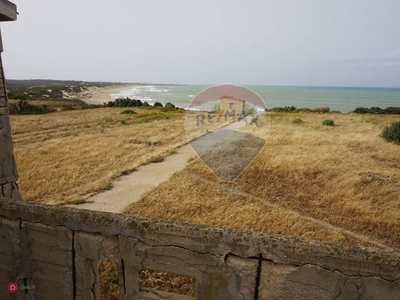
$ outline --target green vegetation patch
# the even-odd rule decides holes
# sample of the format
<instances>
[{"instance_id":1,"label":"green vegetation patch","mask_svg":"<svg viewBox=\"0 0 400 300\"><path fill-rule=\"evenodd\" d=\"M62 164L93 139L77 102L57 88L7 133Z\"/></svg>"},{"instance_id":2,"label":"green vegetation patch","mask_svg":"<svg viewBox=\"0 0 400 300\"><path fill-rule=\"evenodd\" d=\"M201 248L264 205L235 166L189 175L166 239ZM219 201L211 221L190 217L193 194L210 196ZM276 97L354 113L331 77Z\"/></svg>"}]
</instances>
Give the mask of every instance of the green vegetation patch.
<instances>
[{"instance_id":1,"label":"green vegetation patch","mask_svg":"<svg viewBox=\"0 0 400 300\"><path fill-rule=\"evenodd\" d=\"M384 109L383 109L379 107L374 107L368 108L362 107L358 107L353 111L354 113L363 114L400 114L400 107L388 107Z\"/></svg>"},{"instance_id":2,"label":"green vegetation patch","mask_svg":"<svg viewBox=\"0 0 400 300\"><path fill-rule=\"evenodd\" d=\"M400 122L395 122L390 125L386 126L383 130L380 136L385 140L385 141L394 143L400 145Z\"/></svg>"},{"instance_id":3,"label":"green vegetation patch","mask_svg":"<svg viewBox=\"0 0 400 300\"><path fill-rule=\"evenodd\" d=\"M335 124L334 125L334 120L330 119L326 119L324 120L323 120L322 124L325 126L334 126Z\"/></svg>"},{"instance_id":4,"label":"green vegetation patch","mask_svg":"<svg viewBox=\"0 0 400 300\"><path fill-rule=\"evenodd\" d=\"M129 109L130 110L125 110L121 112L121 114L125 114L129 115L138 114L134 111Z\"/></svg>"}]
</instances>

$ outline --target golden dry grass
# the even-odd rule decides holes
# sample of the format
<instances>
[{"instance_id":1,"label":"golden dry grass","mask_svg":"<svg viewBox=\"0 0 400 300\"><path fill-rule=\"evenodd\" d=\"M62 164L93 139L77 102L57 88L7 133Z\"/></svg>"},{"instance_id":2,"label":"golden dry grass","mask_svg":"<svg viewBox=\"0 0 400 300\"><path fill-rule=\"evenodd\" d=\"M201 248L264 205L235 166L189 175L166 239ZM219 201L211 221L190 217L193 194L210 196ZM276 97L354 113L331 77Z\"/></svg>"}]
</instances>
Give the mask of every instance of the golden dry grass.
<instances>
[{"instance_id":1,"label":"golden dry grass","mask_svg":"<svg viewBox=\"0 0 400 300\"><path fill-rule=\"evenodd\" d=\"M98 261L99 277L100 283L99 281L100 291L100 300L117 300L121 298L119 296L120 292L120 284L119 286L120 277L116 263L112 262L104 261Z\"/></svg>"},{"instance_id":2,"label":"golden dry grass","mask_svg":"<svg viewBox=\"0 0 400 300\"><path fill-rule=\"evenodd\" d=\"M193 278L181 275L177 275L172 273L158 271L154 271L146 269L142 269L139 274L140 278L140 284L142 288L152 289L183 295L187 295L193 297L195 296L195 279Z\"/></svg>"},{"instance_id":3,"label":"golden dry grass","mask_svg":"<svg viewBox=\"0 0 400 300\"><path fill-rule=\"evenodd\" d=\"M19 183L24 200L40 202L51 204L63 204L84 202L87 197L102 190L110 188L114 179L135 170L138 166L152 162L162 161L165 156L173 154L176 148L185 143L190 139L206 133L207 128L211 129L221 125L217 123L210 127L197 129L187 135L185 134L183 113L178 111L165 112L155 109L134 109L139 113L135 115L124 115L120 113L127 108L100 108L87 110L59 112L45 115L33 115L27 116L11 115L11 123L15 154L20 178Z\"/></svg>"},{"instance_id":4,"label":"golden dry grass","mask_svg":"<svg viewBox=\"0 0 400 300\"><path fill-rule=\"evenodd\" d=\"M398 116L381 116L346 114L326 114L304 113L298 114L276 113L270 115L270 125L259 128L247 126L244 131L267 139L267 143L260 154L246 170L234 181L224 182L218 178L198 159L192 161L186 169L144 196L141 200L131 205L127 211L131 214L166 220L205 224L329 241L366 245L400 247L400 146L384 142L379 136L384 125L399 120ZM336 127L322 127L322 121L329 118L335 121ZM292 122L299 117L303 122Z\"/></svg>"}]
</instances>

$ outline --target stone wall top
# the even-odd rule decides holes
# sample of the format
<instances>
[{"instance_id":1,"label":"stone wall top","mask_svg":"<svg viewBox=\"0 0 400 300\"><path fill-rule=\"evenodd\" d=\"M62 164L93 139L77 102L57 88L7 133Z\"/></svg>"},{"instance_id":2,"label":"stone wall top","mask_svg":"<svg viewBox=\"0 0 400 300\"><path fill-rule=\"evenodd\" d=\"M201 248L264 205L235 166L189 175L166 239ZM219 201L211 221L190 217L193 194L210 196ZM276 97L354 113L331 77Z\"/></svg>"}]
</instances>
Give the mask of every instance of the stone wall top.
<instances>
[{"instance_id":1,"label":"stone wall top","mask_svg":"<svg viewBox=\"0 0 400 300\"><path fill-rule=\"evenodd\" d=\"M387 280L398 280L400 276L400 251L393 249L382 249L323 242L263 233L183 223L174 223L127 215L93 211L12 200L1 199L0 204L0 217L5 217L9 219L17 219L56 227L61 226L70 230L101 234L107 236L118 236L134 238L145 242L149 245L173 245L200 252L221 256L234 255L242 257L260 257L277 263L292 264L300 266L308 264L315 265L331 271L337 270L347 275L377 276Z\"/></svg>"},{"instance_id":2,"label":"stone wall top","mask_svg":"<svg viewBox=\"0 0 400 300\"><path fill-rule=\"evenodd\" d=\"M9 1L5 0L0 0L0 22L5 21L15 21L17 18L17 8L15 4Z\"/></svg>"}]
</instances>

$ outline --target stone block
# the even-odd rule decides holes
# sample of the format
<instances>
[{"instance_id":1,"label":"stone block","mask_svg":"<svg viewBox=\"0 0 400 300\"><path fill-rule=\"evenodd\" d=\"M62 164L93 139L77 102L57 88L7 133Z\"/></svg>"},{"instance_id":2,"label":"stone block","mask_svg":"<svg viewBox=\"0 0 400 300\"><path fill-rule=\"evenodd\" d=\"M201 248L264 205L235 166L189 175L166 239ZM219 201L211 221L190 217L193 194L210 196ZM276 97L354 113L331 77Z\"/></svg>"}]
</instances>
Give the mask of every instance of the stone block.
<instances>
[{"instance_id":1,"label":"stone block","mask_svg":"<svg viewBox=\"0 0 400 300\"><path fill-rule=\"evenodd\" d=\"M121 257L126 265L134 266L141 270L142 266L142 259L141 257L136 255L135 245L138 241L137 239L129 238L125 238L121 236L118 236L118 240L120 252Z\"/></svg>"},{"instance_id":2,"label":"stone block","mask_svg":"<svg viewBox=\"0 0 400 300\"><path fill-rule=\"evenodd\" d=\"M339 292L335 299L339 300L354 299L376 299L385 300L400 299L400 281L389 281L376 277L351 277L342 284L339 289Z\"/></svg>"},{"instance_id":3,"label":"stone block","mask_svg":"<svg viewBox=\"0 0 400 300\"><path fill-rule=\"evenodd\" d=\"M0 21L15 21L17 18L17 8L15 4L9 1L5 0L1 0L0 3Z\"/></svg>"},{"instance_id":4,"label":"stone block","mask_svg":"<svg viewBox=\"0 0 400 300\"><path fill-rule=\"evenodd\" d=\"M41 224L37 224L26 222L22 222L21 227L21 240L24 244L23 261L23 266L27 279L28 285L35 285L35 290L29 290L29 295L35 299L71 299L73 295L73 288L72 239L72 231L62 227L53 227Z\"/></svg>"},{"instance_id":5,"label":"stone block","mask_svg":"<svg viewBox=\"0 0 400 300\"><path fill-rule=\"evenodd\" d=\"M0 116L5 115L9 115L9 111L8 107L0 107Z\"/></svg>"},{"instance_id":6,"label":"stone block","mask_svg":"<svg viewBox=\"0 0 400 300\"><path fill-rule=\"evenodd\" d=\"M217 257L219 256L212 255L205 253L201 253L175 246L149 246L141 242L137 242L135 246L136 255L152 260L156 262L171 264L177 266L195 268L201 271L206 271L213 268L218 268L221 263L223 264L224 256Z\"/></svg>"},{"instance_id":7,"label":"stone block","mask_svg":"<svg viewBox=\"0 0 400 300\"><path fill-rule=\"evenodd\" d=\"M74 241L75 243L74 247L76 251L76 254L83 256L81 257L89 258L95 260L102 260L114 262L119 263L121 262L119 251L118 240L117 236L109 237L104 236L97 234L81 232L76 232Z\"/></svg>"},{"instance_id":8,"label":"stone block","mask_svg":"<svg viewBox=\"0 0 400 300\"><path fill-rule=\"evenodd\" d=\"M178 300L195 300L196 298L189 296L166 292L156 290L144 289L145 290L141 291L137 298L137 299L144 300L161 300L165 299Z\"/></svg>"},{"instance_id":9,"label":"stone block","mask_svg":"<svg viewBox=\"0 0 400 300\"><path fill-rule=\"evenodd\" d=\"M1 92L0 93L0 107L7 107L7 102L5 97L3 96L5 95L1 96ZM0 89L1 90L1 87ZM3 93L4 95L4 92Z\"/></svg>"},{"instance_id":10,"label":"stone block","mask_svg":"<svg viewBox=\"0 0 400 300\"><path fill-rule=\"evenodd\" d=\"M42 278L35 277L27 280L27 285L34 288L27 290L27 299L49 299L68 300L73 299L73 292L72 288L70 289L65 289L65 285L61 282L57 280L46 279Z\"/></svg>"},{"instance_id":11,"label":"stone block","mask_svg":"<svg viewBox=\"0 0 400 300\"><path fill-rule=\"evenodd\" d=\"M19 226L19 220L9 220L5 218L0 218L0 253L6 254L11 256L20 255Z\"/></svg>"},{"instance_id":12,"label":"stone block","mask_svg":"<svg viewBox=\"0 0 400 300\"><path fill-rule=\"evenodd\" d=\"M125 272L124 277L125 275L125 290L126 296L125 294L126 299L138 299L139 297L139 281L140 283L139 273L140 269L138 269L138 268L125 263L124 268Z\"/></svg>"},{"instance_id":13,"label":"stone block","mask_svg":"<svg viewBox=\"0 0 400 300\"><path fill-rule=\"evenodd\" d=\"M85 258L83 258L78 255L76 258L76 299L100 299L99 273L98 267L97 265L98 261Z\"/></svg>"},{"instance_id":14,"label":"stone block","mask_svg":"<svg viewBox=\"0 0 400 300\"><path fill-rule=\"evenodd\" d=\"M13 154L13 146L11 137L11 133L9 120L9 116L5 115L1 115L2 108L0 106L0 161L2 162L0 165L0 184L3 184L15 181L17 180L16 168L14 159Z\"/></svg>"},{"instance_id":15,"label":"stone block","mask_svg":"<svg viewBox=\"0 0 400 300\"><path fill-rule=\"evenodd\" d=\"M54 249L58 248L59 250L68 251L72 251L72 231L62 227L54 227L41 224L37 224L26 222L22 222L21 227L27 229L28 235L31 240L36 241L40 241L40 245L44 247L44 248L51 247Z\"/></svg>"},{"instance_id":16,"label":"stone block","mask_svg":"<svg viewBox=\"0 0 400 300\"><path fill-rule=\"evenodd\" d=\"M237 257L238 256L229 255L226 261L227 268L232 271L235 275L236 282L235 289L239 298L242 299L254 299L256 291L256 285L257 271L259 262L258 259L253 259Z\"/></svg>"},{"instance_id":17,"label":"stone block","mask_svg":"<svg viewBox=\"0 0 400 300\"><path fill-rule=\"evenodd\" d=\"M19 283L23 278L22 260L20 238L19 220L11 220L4 218L0 218L0 263L1 261L0 270L0 286L7 287L10 282L14 282ZM2 297L2 292L0 292L0 299L7 299ZM8 292L6 288L7 294Z\"/></svg>"},{"instance_id":18,"label":"stone block","mask_svg":"<svg viewBox=\"0 0 400 300\"><path fill-rule=\"evenodd\" d=\"M259 299L272 299L276 300L281 299L334 299L339 293L339 286L344 282L346 278L337 272L332 273L316 266L307 265L300 267L296 267L291 265L277 264L270 261L263 261L262 265L260 282Z\"/></svg>"}]
</instances>

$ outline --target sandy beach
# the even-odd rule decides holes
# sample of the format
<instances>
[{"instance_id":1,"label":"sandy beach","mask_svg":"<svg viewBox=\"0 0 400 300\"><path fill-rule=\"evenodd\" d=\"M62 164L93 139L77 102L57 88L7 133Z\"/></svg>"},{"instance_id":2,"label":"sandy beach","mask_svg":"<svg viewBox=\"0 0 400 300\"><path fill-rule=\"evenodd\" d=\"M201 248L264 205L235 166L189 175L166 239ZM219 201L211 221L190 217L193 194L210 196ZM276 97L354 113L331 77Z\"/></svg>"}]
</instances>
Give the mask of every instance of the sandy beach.
<instances>
[{"instance_id":1,"label":"sandy beach","mask_svg":"<svg viewBox=\"0 0 400 300\"><path fill-rule=\"evenodd\" d=\"M122 85L117 85L105 87L90 87L88 88L84 91L78 94L77 97L90 104L94 104L101 105L110 101L111 100L110 94L113 94L123 90L130 89L135 87L135 85L129 84L120 84Z\"/></svg>"}]
</instances>

